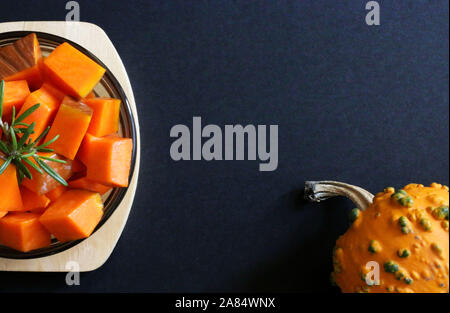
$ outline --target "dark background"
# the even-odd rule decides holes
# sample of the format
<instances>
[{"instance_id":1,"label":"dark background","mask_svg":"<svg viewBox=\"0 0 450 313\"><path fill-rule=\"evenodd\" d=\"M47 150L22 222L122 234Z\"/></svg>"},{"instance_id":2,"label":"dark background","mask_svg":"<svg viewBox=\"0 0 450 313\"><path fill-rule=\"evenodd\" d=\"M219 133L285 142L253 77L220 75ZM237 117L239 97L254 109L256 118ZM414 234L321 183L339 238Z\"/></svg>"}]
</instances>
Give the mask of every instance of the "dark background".
<instances>
[{"instance_id":1,"label":"dark background","mask_svg":"<svg viewBox=\"0 0 450 313\"><path fill-rule=\"evenodd\" d=\"M344 199L335 199L319 205L304 204L301 200L301 190L305 180L332 179L352 183L376 192L390 185L399 187L411 182L428 184L434 181L449 184L449 106L448 1L381 1L381 26L367 26L365 22L365 1L80 1L82 21L95 23L105 30L121 55L133 86L141 124L142 154L139 187L127 225L117 246L106 264L94 272L82 274L80 287L66 287L64 274L0 273L0 291L141 292L272 291L279 292L324 291L337 292L328 284L331 265L331 250L337 237L347 229L347 213L353 204ZM175 124L191 125L193 115L203 117L203 124L279 124L279 168L274 172L259 172L257 162L239 161L172 161L169 154L170 145L169 130ZM2 1L0 21L41 20L65 20L65 1L16 1Z\"/></svg>"}]
</instances>

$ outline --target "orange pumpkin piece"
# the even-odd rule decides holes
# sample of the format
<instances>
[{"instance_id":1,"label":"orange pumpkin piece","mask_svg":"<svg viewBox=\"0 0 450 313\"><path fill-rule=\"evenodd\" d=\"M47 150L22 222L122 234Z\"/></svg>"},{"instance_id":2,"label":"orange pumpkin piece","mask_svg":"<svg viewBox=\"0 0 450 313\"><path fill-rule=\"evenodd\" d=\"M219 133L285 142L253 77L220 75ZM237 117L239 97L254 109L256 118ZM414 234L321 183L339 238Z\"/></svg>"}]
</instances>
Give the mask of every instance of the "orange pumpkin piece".
<instances>
[{"instance_id":1,"label":"orange pumpkin piece","mask_svg":"<svg viewBox=\"0 0 450 313\"><path fill-rule=\"evenodd\" d=\"M18 183L16 169L15 165L10 164L6 169L0 176L0 211L18 211L22 210L23 206L22 199ZM5 163L0 154L0 166Z\"/></svg>"},{"instance_id":2,"label":"orange pumpkin piece","mask_svg":"<svg viewBox=\"0 0 450 313\"><path fill-rule=\"evenodd\" d=\"M22 197L23 205L23 211L30 211L36 213L43 213L50 203L50 199L44 195L39 195L29 190L25 187L21 187L20 189Z\"/></svg>"},{"instance_id":3,"label":"orange pumpkin piece","mask_svg":"<svg viewBox=\"0 0 450 313\"><path fill-rule=\"evenodd\" d=\"M12 114L13 106L16 110L16 116L19 111L27 98L30 94L30 92L27 81L23 80L18 80L20 81L15 81L5 82L4 92L4 96L3 113L4 120L10 120Z\"/></svg>"},{"instance_id":4,"label":"orange pumpkin piece","mask_svg":"<svg viewBox=\"0 0 450 313\"><path fill-rule=\"evenodd\" d=\"M102 137L110 134L117 133L119 128L119 120L120 106L121 102L119 99L107 98L94 98L92 99L85 99L84 102L93 109L93 114L91 122L87 132L95 136Z\"/></svg>"},{"instance_id":5,"label":"orange pumpkin piece","mask_svg":"<svg viewBox=\"0 0 450 313\"><path fill-rule=\"evenodd\" d=\"M26 164L32 175L33 179L23 178L22 185L39 195L43 195L62 185L55 180L49 175L46 173L41 174L33 168L27 164ZM38 154L46 157L58 159L67 161L65 164L44 160L43 161L48 165L56 172L65 180L67 181L72 174L72 161L65 158L54 153L40 153ZM34 159L30 160L35 163Z\"/></svg>"},{"instance_id":6,"label":"orange pumpkin piece","mask_svg":"<svg viewBox=\"0 0 450 313\"><path fill-rule=\"evenodd\" d=\"M32 89L38 89L42 84L41 66L42 60L41 50L35 33L33 33L22 38L10 45L0 48L0 80L10 81L21 80L26 80Z\"/></svg>"},{"instance_id":7,"label":"orange pumpkin piece","mask_svg":"<svg viewBox=\"0 0 450 313\"><path fill-rule=\"evenodd\" d=\"M103 205L101 197L98 193L82 190L69 190L62 195L56 202L52 203L42 216L40 217L40 221L59 241L63 242L85 238L91 235L91 234L103 216Z\"/></svg>"},{"instance_id":8,"label":"orange pumpkin piece","mask_svg":"<svg viewBox=\"0 0 450 313\"><path fill-rule=\"evenodd\" d=\"M19 114L20 115L30 108L36 104L40 104L39 108L30 115L23 120L24 123L30 124L35 121L34 133L29 136L34 141L49 125L55 116L56 113L61 102L53 93L46 88L46 84L41 88L31 93L27 98Z\"/></svg>"},{"instance_id":9,"label":"orange pumpkin piece","mask_svg":"<svg viewBox=\"0 0 450 313\"><path fill-rule=\"evenodd\" d=\"M87 173L86 178L92 181L107 185L119 187L127 187L130 170L133 143L130 138L123 138L113 135L102 137L86 136L81 149L80 158L83 161L87 168Z\"/></svg>"},{"instance_id":10,"label":"orange pumpkin piece","mask_svg":"<svg viewBox=\"0 0 450 313\"><path fill-rule=\"evenodd\" d=\"M39 221L40 214L35 213L17 212L15 213L11 213L1 219L0 220L0 244L4 245L19 251L25 252L49 246L51 242L51 234L43 227Z\"/></svg>"},{"instance_id":11,"label":"orange pumpkin piece","mask_svg":"<svg viewBox=\"0 0 450 313\"><path fill-rule=\"evenodd\" d=\"M0 211L0 219L7 215L8 213L8 211Z\"/></svg>"},{"instance_id":12,"label":"orange pumpkin piece","mask_svg":"<svg viewBox=\"0 0 450 313\"><path fill-rule=\"evenodd\" d=\"M67 43L63 43L54 50L43 62L44 70L47 77L57 86L69 95L78 98L85 98L93 89L105 73L105 69L78 50Z\"/></svg>"},{"instance_id":13,"label":"orange pumpkin piece","mask_svg":"<svg viewBox=\"0 0 450 313\"><path fill-rule=\"evenodd\" d=\"M55 188L49 192L44 195L52 202L55 202L62 194L68 190L68 189L66 186L60 185L59 186Z\"/></svg>"},{"instance_id":14,"label":"orange pumpkin piece","mask_svg":"<svg viewBox=\"0 0 450 313\"><path fill-rule=\"evenodd\" d=\"M72 97L65 97L58 111L45 141L49 141L59 134L59 138L48 147L55 150L55 152L72 160L74 159L89 126L92 116L92 109L84 103L75 101Z\"/></svg>"},{"instance_id":15,"label":"orange pumpkin piece","mask_svg":"<svg viewBox=\"0 0 450 313\"><path fill-rule=\"evenodd\" d=\"M99 194L103 195L107 193L111 188L110 186L103 185L99 183L91 181L85 177L81 177L71 181L69 181L69 187L75 189L81 189L99 193Z\"/></svg>"}]
</instances>

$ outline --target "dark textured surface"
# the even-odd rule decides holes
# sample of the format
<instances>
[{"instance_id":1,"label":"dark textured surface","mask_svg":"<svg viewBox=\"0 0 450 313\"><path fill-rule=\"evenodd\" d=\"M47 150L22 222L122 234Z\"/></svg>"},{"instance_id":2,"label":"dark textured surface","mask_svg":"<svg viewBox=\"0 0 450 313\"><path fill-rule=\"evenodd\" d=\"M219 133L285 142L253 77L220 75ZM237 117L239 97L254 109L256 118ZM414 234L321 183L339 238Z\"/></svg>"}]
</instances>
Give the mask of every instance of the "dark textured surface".
<instances>
[{"instance_id":1,"label":"dark textured surface","mask_svg":"<svg viewBox=\"0 0 450 313\"><path fill-rule=\"evenodd\" d=\"M352 204L346 200L336 199L317 205L304 204L300 199L300 190L305 180L331 179L349 182L376 192L388 185L402 186L410 182L449 182L449 124L448 1L381 1L381 27L369 27L364 23L366 1L97 1L81 1L81 19L101 26L111 38L124 62L133 85L140 118L143 144L141 176L134 206L122 237L108 262L96 272L82 274L80 287L65 287L65 274L0 273L1 290L15 291L160 292L237 291L334 291L328 284L333 243L347 227L346 214ZM177 163L169 158L169 128L178 123L190 125L194 115L202 116L204 123L224 124L279 124L279 166L276 172L258 173L257 163L244 161L223 162L188 161ZM65 15L64 1L31 1L17 0L2 3L0 21L31 20L63 20Z\"/></svg>"}]
</instances>

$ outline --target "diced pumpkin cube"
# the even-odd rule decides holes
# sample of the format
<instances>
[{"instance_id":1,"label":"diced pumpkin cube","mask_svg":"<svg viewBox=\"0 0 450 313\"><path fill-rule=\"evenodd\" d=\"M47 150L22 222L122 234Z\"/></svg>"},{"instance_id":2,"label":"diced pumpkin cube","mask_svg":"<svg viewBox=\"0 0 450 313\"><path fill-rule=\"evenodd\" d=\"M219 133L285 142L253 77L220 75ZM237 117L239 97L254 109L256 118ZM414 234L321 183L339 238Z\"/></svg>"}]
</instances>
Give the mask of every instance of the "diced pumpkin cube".
<instances>
[{"instance_id":1,"label":"diced pumpkin cube","mask_svg":"<svg viewBox=\"0 0 450 313\"><path fill-rule=\"evenodd\" d=\"M43 227L39 221L40 214L35 213L17 212L15 213L11 213L1 219L0 220L0 244L4 245L19 251L25 252L49 246L51 242L51 234Z\"/></svg>"},{"instance_id":2,"label":"diced pumpkin cube","mask_svg":"<svg viewBox=\"0 0 450 313\"><path fill-rule=\"evenodd\" d=\"M116 135L111 135L103 137L97 137L88 135L83 142L79 157L83 161L87 168L87 173L86 178L92 181L107 185L119 187L127 187L130 170L133 145L132 139L128 138L122 138Z\"/></svg>"},{"instance_id":3,"label":"diced pumpkin cube","mask_svg":"<svg viewBox=\"0 0 450 313\"><path fill-rule=\"evenodd\" d=\"M71 181L69 181L69 187L73 189L81 189L99 193L99 194L103 195L107 193L112 188L109 186L103 185L99 183L90 180L85 177L81 177Z\"/></svg>"},{"instance_id":4,"label":"diced pumpkin cube","mask_svg":"<svg viewBox=\"0 0 450 313\"><path fill-rule=\"evenodd\" d=\"M93 89L100 80L105 72L105 69L68 43L63 43L54 50L44 61L44 69L46 74L53 83L69 95L78 98L85 98Z\"/></svg>"},{"instance_id":5,"label":"diced pumpkin cube","mask_svg":"<svg viewBox=\"0 0 450 313\"><path fill-rule=\"evenodd\" d=\"M30 211L36 213L43 213L50 203L50 199L44 195L39 195L29 190L25 187L22 186L20 189L23 203L23 211Z\"/></svg>"},{"instance_id":6,"label":"diced pumpkin cube","mask_svg":"<svg viewBox=\"0 0 450 313\"><path fill-rule=\"evenodd\" d=\"M11 117L13 108L14 106L16 110L16 116L19 111L27 98L30 94L30 92L27 81L23 80L18 80L20 81L15 81L5 82L4 92L3 115L3 120L9 121Z\"/></svg>"},{"instance_id":7,"label":"diced pumpkin cube","mask_svg":"<svg viewBox=\"0 0 450 313\"><path fill-rule=\"evenodd\" d=\"M33 168L27 164L26 164L32 175L32 179L24 178L22 182L22 185L39 195L43 195L62 185L46 173L41 174ZM44 160L43 161L62 177L66 182L72 174L72 161L54 153L40 153L38 154L46 157L58 159L67 161L65 164ZM34 159L30 160L35 163Z\"/></svg>"},{"instance_id":8,"label":"diced pumpkin cube","mask_svg":"<svg viewBox=\"0 0 450 313\"><path fill-rule=\"evenodd\" d=\"M72 160L74 159L89 126L92 116L92 109L84 103L75 101L72 97L65 97L58 111L45 141L49 141L59 134L59 138L48 147L55 150L55 152Z\"/></svg>"},{"instance_id":9,"label":"diced pumpkin cube","mask_svg":"<svg viewBox=\"0 0 450 313\"><path fill-rule=\"evenodd\" d=\"M44 195L52 202L55 202L62 194L68 190L68 189L66 186L60 185L59 186L55 188L49 192Z\"/></svg>"},{"instance_id":10,"label":"diced pumpkin cube","mask_svg":"<svg viewBox=\"0 0 450 313\"><path fill-rule=\"evenodd\" d=\"M53 203L49 207L40 218L40 222L60 241L63 242L85 238L91 235L91 234L103 216L103 205L100 194L83 190L70 190L66 192Z\"/></svg>"},{"instance_id":11,"label":"diced pumpkin cube","mask_svg":"<svg viewBox=\"0 0 450 313\"><path fill-rule=\"evenodd\" d=\"M34 90L40 88L42 81L41 69L42 59L41 50L35 33L33 33L22 38L10 45L0 48L0 80L10 81L21 80L26 80L29 86Z\"/></svg>"},{"instance_id":12,"label":"diced pumpkin cube","mask_svg":"<svg viewBox=\"0 0 450 313\"><path fill-rule=\"evenodd\" d=\"M35 140L49 125L55 116L61 102L58 98L43 85L41 88L31 93L27 98L19 113L19 115L23 114L27 110L36 104L40 104L39 108L30 115L23 120L23 122L28 124L35 123L34 133L30 135L31 140Z\"/></svg>"},{"instance_id":13,"label":"diced pumpkin cube","mask_svg":"<svg viewBox=\"0 0 450 313\"><path fill-rule=\"evenodd\" d=\"M106 135L117 133L119 128L119 120L120 106L121 102L119 99L107 98L93 98L91 99L85 99L84 102L93 109L93 114L91 122L87 132L95 136L102 137Z\"/></svg>"},{"instance_id":14,"label":"diced pumpkin cube","mask_svg":"<svg viewBox=\"0 0 450 313\"><path fill-rule=\"evenodd\" d=\"M19 211L23 209L23 204L20 192L17 176L16 166L11 163L1 175L0 173L0 211ZM5 162L0 154L0 167Z\"/></svg>"}]
</instances>

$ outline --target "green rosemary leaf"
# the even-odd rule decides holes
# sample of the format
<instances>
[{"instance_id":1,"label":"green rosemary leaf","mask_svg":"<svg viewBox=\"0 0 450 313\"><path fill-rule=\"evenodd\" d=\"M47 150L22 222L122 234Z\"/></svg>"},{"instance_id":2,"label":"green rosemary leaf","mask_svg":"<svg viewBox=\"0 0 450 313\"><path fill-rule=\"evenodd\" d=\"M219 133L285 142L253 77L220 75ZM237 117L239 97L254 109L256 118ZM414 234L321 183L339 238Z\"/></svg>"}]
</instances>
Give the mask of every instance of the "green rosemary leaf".
<instances>
[{"instance_id":1,"label":"green rosemary leaf","mask_svg":"<svg viewBox=\"0 0 450 313\"><path fill-rule=\"evenodd\" d=\"M17 150L18 147L17 140L14 129L12 126L10 129L10 134L12 145L13 150Z\"/></svg>"},{"instance_id":2,"label":"green rosemary leaf","mask_svg":"<svg viewBox=\"0 0 450 313\"><path fill-rule=\"evenodd\" d=\"M49 166L38 157L35 156L33 157L40 167L49 175L54 179L64 186L68 186L67 182L57 173Z\"/></svg>"},{"instance_id":3,"label":"green rosemary leaf","mask_svg":"<svg viewBox=\"0 0 450 313\"><path fill-rule=\"evenodd\" d=\"M17 173L19 186L21 184L24 178L24 175L22 171L18 171Z\"/></svg>"},{"instance_id":4,"label":"green rosemary leaf","mask_svg":"<svg viewBox=\"0 0 450 313\"><path fill-rule=\"evenodd\" d=\"M23 158L22 160L29 165L39 173L42 174L44 173L41 168L31 161L27 158Z\"/></svg>"},{"instance_id":5,"label":"green rosemary leaf","mask_svg":"<svg viewBox=\"0 0 450 313\"><path fill-rule=\"evenodd\" d=\"M48 126L34 141L33 143L34 145L38 143L46 136L50 129L50 126Z\"/></svg>"},{"instance_id":6,"label":"green rosemary leaf","mask_svg":"<svg viewBox=\"0 0 450 313\"><path fill-rule=\"evenodd\" d=\"M0 140L0 149L3 153L8 154L9 154L9 150L7 146L4 142Z\"/></svg>"},{"instance_id":7,"label":"green rosemary leaf","mask_svg":"<svg viewBox=\"0 0 450 313\"><path fill-rule=\"evenodd\" d=\"M16 118L16 113L15 106L13 106L12 111L12 116L11 125L14 125Z\"/></svg>"},{"instance_id":8,"label":"green rosemary leaf","mask_svg":"<svg viewBox=\"0 0 450 313\"><path fill-rule=\"evenodd\" d=\"M23 173L24 176L30 179L32 179L32 175L28 168L19 160L18 159L14 159L13 162L16 166L18 171Z\"/></svg>"},{"instance_id":9,"label":"green rosemary leaf","mask_svg":"<svg viewBox=\"0 0 450 313\"><path fill-rule=\"evenodd\" d=\"M19 149L23 147L30 135L34 132L34 128L36 124L34 121L28 128L25 128L22 136L19 141L18 145Z\"/></svg>"},{"instance_id":10,"label":"green rosemary leaf","mask_svg":"<svg viewBox=\"0 0 450 313\"><path fill-rule=\"evenodd\" d=\"M0 175L3 174L3 173L9 165L11 163L12 159L11 155L10 157L8 157L0 167Z\"/></svg>"},{"instance_id":11,"label":"green rosemary leaf","mask_svg":"<svg viewBox=\"0 0 450 313\"><path fill-rule=\"evenodd\" d=\"M47 142L35 148L38 150L46 147L56 141L59 137L59 135L56 135L54 138Z\"/></svg>"},{"instance_id":12,"label":"green rosemary leaf","mask_svg":"<svg viewBox=\"0 0 450 313\"><path fill-rule=\"evenodd\" d=\"M21 114L20 116L15 119L15 123L19 123L23 121L24 119L30 115L40 107L40 103L34 105ZM10 124L13 125L17 125L15 124Z\"/></svg>"},{"instance_id":13,"label":"green rosemary leaf","mask_svg":"<svg viewBox=\"0 0 450 313\"><path fill-rule=\"evenodd\" d=\"M31 125L26 123L21 122L17 123L16 121L15 126L19 126L28 127Z\"/></svg>"},{"instance_id":14,"label":"green rosemary leaf","mask_svg":"<svg viewBox=\"0 0 450 313\"><path fill-rule=\"evenodd\" d=\"M36 151L41 152L45 152L49 153L54 152L54 149L44 148L38 148L40 149L36 149Z\"/></svg>"},{"instance_id":15,"label":"green rosemary leaf","mask_svg":"<svg viewBox=\"0 0 450 313\"><path fill-rule=\"evenodd\" d=\"M58 159L47 157L41 155L37 156L41 159L47 160L53 162L58 163L65 164L68 163L64 160Z\"/></svg>"},{"instance_id":16,"label":"green rosemary leaf","mask_svg":"<svg viewBox=\"0 0 450 313\"><path fill-rule=\"evenodd\" d=\"M0 85L0 122L3 115L3 110L4 96L4 92L5 84L4 80L1 80Z\"/></svg>"}]
</instances>

